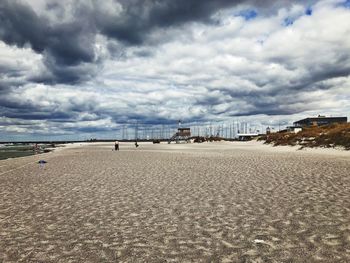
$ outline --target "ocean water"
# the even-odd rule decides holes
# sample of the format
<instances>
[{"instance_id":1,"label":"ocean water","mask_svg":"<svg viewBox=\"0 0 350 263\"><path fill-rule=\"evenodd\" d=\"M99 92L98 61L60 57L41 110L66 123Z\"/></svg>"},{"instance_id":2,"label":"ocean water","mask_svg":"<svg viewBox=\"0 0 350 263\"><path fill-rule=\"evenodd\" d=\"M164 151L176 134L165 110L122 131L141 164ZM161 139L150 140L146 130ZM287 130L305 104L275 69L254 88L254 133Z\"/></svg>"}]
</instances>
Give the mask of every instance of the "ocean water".
<instances>
[{"instance_id":1,"label":"ocean water","mask_svg":"<svg viewBox=\"0 0 350 263\"><path fill-rule=\"evenodd\" d=\"M28 144L30 145L20 144L14 144L6 145L2 144L1 146L0 144L0 160L11 158L14 158L28 156L50 151L47 149L50 145L40 145L39 149L35 150L35 149L34 145Z\"/></svg>"}]
</instances>

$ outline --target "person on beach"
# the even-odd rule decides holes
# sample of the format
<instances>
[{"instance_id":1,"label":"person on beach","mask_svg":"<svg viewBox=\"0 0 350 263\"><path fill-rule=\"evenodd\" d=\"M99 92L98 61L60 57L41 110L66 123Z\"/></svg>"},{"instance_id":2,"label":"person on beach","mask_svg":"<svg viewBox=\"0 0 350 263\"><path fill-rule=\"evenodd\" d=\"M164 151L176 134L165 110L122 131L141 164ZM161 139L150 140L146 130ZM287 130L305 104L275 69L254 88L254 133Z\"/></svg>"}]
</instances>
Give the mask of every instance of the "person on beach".
<instances>
[{"instance_id":1,"label":"person on beach","mask_svg":"<svg viewBox=\"0 0 350 263\"><path fill-rule=\"evenodd\" d=\"M115 151L119 151L119 141L115 141Z\"/></svg>"},{"instance_id":2,"label":"person on beach","mask_svg":"<svg viewBox=\"0 0 350 263\"><path fill-rule=\"evenodd\" d=\"M34 148L34 153L37 154L39 153L39 147L37 143L35 143Z\"/></svg>"},{"instance_id":3,"label":"person on beach","mask_svg":"<svg viewBox=\"0 0 350 263\"><path fill-rule=\"evenodd\" d=\"M139 146L136 140L135 142L135 147L138 148Z\"/></svg>"}]
</instances>

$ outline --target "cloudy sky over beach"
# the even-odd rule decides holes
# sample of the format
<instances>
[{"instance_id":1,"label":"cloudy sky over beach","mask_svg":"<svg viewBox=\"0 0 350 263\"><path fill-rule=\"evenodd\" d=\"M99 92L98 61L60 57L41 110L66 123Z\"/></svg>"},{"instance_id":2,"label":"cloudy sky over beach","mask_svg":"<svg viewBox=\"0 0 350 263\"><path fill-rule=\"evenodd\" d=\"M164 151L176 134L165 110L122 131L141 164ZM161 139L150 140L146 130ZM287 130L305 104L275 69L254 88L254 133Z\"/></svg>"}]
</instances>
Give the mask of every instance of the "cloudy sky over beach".
<instances>
[{"instance_id":1,"label":"cloudy sky over beach","mask_svg":"<svg viewBox=\"0 0 350 263\"><path fill-rule=\"evenodd\" d=\"M111 137L122 126L136 123L154 125L160 124L171 125L180 119L189 125L198 123L244 121L260 126L287 124L304 117L318 115L349 116L350 107L350 0L297 1L191 0L107 0L103 1L83 0L0 0L0 140L11 138L45 138L49 136L76 138L77 134L98 137Z\"/></svg>"}]
</instances>

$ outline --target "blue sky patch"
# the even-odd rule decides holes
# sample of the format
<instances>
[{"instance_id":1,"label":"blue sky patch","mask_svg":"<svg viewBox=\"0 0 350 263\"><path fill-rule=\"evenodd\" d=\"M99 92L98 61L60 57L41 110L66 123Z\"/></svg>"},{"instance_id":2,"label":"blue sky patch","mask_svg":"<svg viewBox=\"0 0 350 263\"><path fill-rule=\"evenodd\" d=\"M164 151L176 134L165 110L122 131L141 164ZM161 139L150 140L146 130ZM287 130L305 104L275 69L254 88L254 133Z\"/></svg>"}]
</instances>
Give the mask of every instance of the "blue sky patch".
<instances>
[{"instance_id":1,"label":"blue sky patch","mask_svg":"<svg viewBox=\"0 0 350 263\"><path fill-rule=\"evenodd\" d=\"M350 9L350 0L345 0L345 1L338 4L337 6L348 8Z\"/></svg>"},{"instance_id":2,"label":"blue sky patch","mask_svg":"<svg viewBox=\"0 0 350 263\"><path fill-rule=\"evenodd\" d=\"M293 25L294 21L295 20L289 17L288 17L286 18L285 18L283 22L284 26L288 26Z\"/></svg>"},{"instance_id":3,"label":"blue sky patch","mask_svg":"<svg viewBox=\"0 0 350 263\"><path fill-rule=\"evenodd\" d=\"M257 18L258 13L254 10L249 9L247 10L243 10L239 12L238 16L240 16L244 17L245 20L250 20L255 18L256 16Z\"/></svg>"},{"instance_id":4,"label":"blue sky patch","mask_svg":"<svg viewBox=\"0 0 350 263\"><path fill-rule=\"evenodd\" d=\"M313 11L311 7L308 7L305 12L305 13L307 16L311 16Z\"/></svg>"}]
</instances>

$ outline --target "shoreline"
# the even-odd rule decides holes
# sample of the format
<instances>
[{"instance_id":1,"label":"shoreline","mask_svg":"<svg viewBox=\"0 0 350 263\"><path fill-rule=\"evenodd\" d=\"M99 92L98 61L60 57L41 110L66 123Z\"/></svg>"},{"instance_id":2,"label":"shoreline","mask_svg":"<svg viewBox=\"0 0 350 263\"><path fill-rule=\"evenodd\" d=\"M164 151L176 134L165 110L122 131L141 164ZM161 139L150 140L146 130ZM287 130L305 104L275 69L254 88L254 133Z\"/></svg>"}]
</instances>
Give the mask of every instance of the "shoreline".
<instances>
[{"instance_id":1,"label":"shoreline","mask_svg":"<svg viewBox=\"0 0 350 263\"><path fill-rule=\"evenodd\" d=\"M335 148L311 147L305 147L301 149L299 146L283 145L278 145L268 144L261 141L252 140L254 141L222 141L214 142L192 143L179 143L181 144L171 143L167 148L168 142L162 142L157 145L161 147L159 148L151 142L139 142L140 148L136 150L143 151L141 150L153 151L153 148L158 151L164 149L164 151L170 152L173 151L185 150L190 148L194 150L202 150L206 148L210 149L214 146L221 145L223 150L236 149L241 149L245 150L248 149L252 150L272 153L275 152L282 152L314 154L323 155L339 156L350 157L350 151L339 147ZM0 161L12 159L16 159L41 155L45 153L51 153L60 151L71 148L88 147L100 146L113 148L113 142L100 141L102 142L76 142L61 144L55 147L48 147L39 153L32 153L24 155L20 154L31 150L23 151L24 152L19 151L20 156L13 156L5 158L0 157ZM121 150L123 150L123 146L130 150L135 148L133 142L120 142ZM147 150L142 148L146 145L147 145Z\"/></svg>"}]
</instances>

